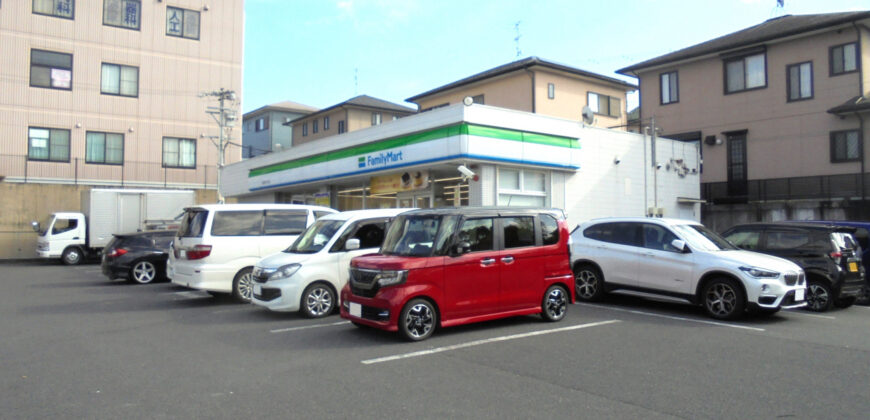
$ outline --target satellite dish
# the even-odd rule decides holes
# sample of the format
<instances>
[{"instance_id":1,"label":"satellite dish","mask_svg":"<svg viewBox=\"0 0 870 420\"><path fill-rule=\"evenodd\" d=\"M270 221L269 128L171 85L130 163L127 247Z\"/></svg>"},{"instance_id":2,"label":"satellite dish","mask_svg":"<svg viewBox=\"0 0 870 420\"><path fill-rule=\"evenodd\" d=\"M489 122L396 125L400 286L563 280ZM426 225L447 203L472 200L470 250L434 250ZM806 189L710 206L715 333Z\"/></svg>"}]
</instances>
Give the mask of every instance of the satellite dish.
<instances>
[{"instance_id":1,"label":"satellite dish","mask_svg":"<svg viewBox=\"0 0 870 420\"><path fill-rule=\"evenodd\" d=\"M585 105L582 109L581 113L583 122L588 125L592 125L594 120L594 114L590 107Z\"/></svg>"},{"instance_id":2,"label":"satellite dish","mask_svg":"<svg viewBox=\"0 0 870 420\"><path fill-rule=\"evenodd\" d=\"M467 106L469 106L473 104L474 102L473 98L470 96L466 96L463 100L463 104Z\"/></svg>"}]
</instances>

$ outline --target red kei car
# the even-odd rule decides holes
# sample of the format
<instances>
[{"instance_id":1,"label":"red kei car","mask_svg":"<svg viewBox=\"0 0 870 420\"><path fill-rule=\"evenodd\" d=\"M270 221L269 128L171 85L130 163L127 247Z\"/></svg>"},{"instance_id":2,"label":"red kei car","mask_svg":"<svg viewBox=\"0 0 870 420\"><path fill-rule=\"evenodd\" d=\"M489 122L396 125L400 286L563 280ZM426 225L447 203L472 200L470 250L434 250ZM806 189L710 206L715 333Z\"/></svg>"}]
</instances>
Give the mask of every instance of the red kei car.
<instances>
[{"instance_id":1,"label":"red kei car","mask_svg":"<svg viewBox=\"0 0 870 420\"><path fill-rule=\"evenodd\" d=\"M503 208L445 208L408 211L399 215L392 222L379 253L356 257L351 261L349 282L341 292L341 317L351 320L356 326L366 326L399 332L412 342L428 338L436 328L516 316L540 313L545 320L558 321L564 318L569 302L574 303L574 285L568 246L569 235L563 213L559 210Z\"/></svg>"}]
</instances>

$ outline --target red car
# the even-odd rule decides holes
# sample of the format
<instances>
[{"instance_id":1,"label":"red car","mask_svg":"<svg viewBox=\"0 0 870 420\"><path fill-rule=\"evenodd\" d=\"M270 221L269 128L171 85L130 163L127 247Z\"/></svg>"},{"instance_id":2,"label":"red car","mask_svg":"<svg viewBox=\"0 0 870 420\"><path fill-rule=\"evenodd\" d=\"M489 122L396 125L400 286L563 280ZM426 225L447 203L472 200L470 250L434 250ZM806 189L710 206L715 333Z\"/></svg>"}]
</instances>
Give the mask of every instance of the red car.
<instances>
[{"instance_id":1,"label":"red car","mask_svg":"<svg viewBox=\"0 0 870 420\"><path fill-rule=\"evenodd\" d=\"M540 313L545 320L558 321L564 318L568 303L573 303L574 285L568 245L569 235L563 213L559 210L503 208L442 208L410 211L397 216L391 224L380 252L354 258L351 262L349 283L341 291L341 317L351 320L355 325L372 327L399 332L412 342L428 338L438 328L508 317Z\"/></svg>"}]
</instances>

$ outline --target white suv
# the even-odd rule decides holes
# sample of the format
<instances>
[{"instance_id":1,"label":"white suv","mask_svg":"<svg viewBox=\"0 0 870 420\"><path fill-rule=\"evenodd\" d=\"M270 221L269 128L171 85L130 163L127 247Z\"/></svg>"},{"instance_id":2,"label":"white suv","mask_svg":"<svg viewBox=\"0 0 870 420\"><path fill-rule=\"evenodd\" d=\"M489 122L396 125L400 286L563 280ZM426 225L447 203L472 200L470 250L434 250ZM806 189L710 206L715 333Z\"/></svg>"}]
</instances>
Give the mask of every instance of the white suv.
<instances>
[{"instance_id":1,"label":"white suv","mask_svg":"<svg viewBox=\"0 0 870 420\"><path fill-rule=\"evenodd\" d=\"M785 259L738 249L719 235L694 221L670 219L632 218L609 218L589 221L579 226L572 232L571 261L574 272L577 298L584 301L598 301L607 292L616 291L632 294L651 294L679 299L694 304L702 305L711 317L719 319L735 319L747 309L757 313L773 314L780 309L805 306L806 277L799 266Z\"/></svg>"}]
</instances>

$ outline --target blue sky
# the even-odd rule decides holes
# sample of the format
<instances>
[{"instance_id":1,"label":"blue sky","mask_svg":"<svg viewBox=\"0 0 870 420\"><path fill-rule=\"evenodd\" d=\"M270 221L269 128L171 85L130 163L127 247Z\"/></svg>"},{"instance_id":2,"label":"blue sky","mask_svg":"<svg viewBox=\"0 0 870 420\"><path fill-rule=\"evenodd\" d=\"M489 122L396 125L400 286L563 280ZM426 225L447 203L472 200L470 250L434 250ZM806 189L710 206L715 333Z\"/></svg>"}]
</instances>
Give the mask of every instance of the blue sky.
<instances>
[{"instance_id":1,"label":"blue sky","mask_svg":"<svg viewBox=\"0 0 870 420\"><path fill-rule=\"evenodd\" d=\"M288 100L321 108L337 104L361 93L409 106L404 99L467 76L518 59L515 24L519 22L519 58L535 56L593 72L633 80L613 73L620 68L729 33L784 14L803 14L870 10L870 0L786 0L784 9L776 9L776 0L538 0L246 0L243 96L244 113L267 104ZM637 100L629 99L630 108Z\"/></svg>"}]
</instances>

